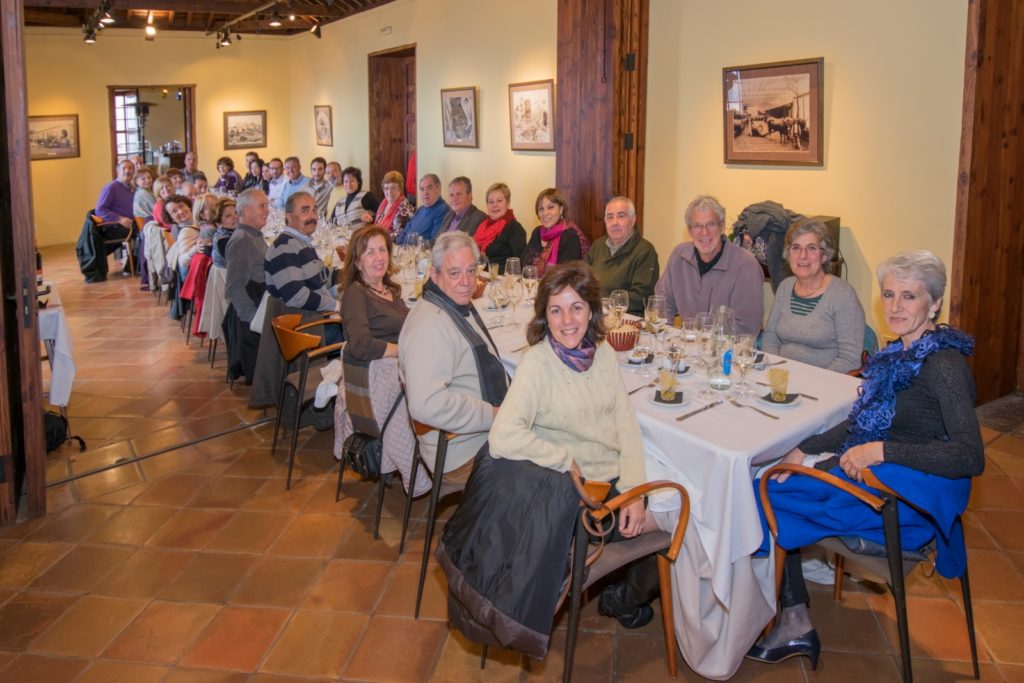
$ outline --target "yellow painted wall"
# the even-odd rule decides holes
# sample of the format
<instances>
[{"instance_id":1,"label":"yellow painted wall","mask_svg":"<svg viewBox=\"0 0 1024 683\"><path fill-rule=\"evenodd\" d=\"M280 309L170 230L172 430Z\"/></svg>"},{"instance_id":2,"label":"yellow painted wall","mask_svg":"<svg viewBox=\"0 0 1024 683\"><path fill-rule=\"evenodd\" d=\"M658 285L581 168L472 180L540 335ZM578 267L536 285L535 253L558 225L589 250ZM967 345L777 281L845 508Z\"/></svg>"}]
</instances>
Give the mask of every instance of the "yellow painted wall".
<instances>
[{"instance_id":1,"label":"yellow painted wall","mask_svg":"<svg viewBox=\"0 0 1024 683\"><path fill-rule=\"evenodd\" d=\"M215 50L213 38L197 33L161 32L154 42L145 42L137 30L106 29L94 45L84 45L80 31L26 28L25 42L29 115L78 113L82 155L76 159L32 161L31 166L36 233L40 246L73 242L77 239L86 209L94 205L100 188L112 178L107 85L145 85L196 84L196 125L200 167L214 180L216 176L215 160L223 154L223 111L228 110L267 109L269 147L259 152L288 153L292 143L291 109L288 103L288 64L283 58L289 38L248 36L229 50ZM238 164L245 151L229 151Z\"/></svg>"},{"instance_id":2,"label":"yellow painted wall","mask_svg":"<svg viewBox=\"0 0 1024 683\"><path fill-rule=\"evenodd\" d=\"M505 181L512 189L512 205L519 219L528 230L538 223L533 208L537 192L555 183L555 152L511 152L508 116L508 83L556 78L556 4L550 0L522 0L515 2L481 2L477 0L402 0L324 27L322 40L302 39L294 47L309 68L294 76L292 105L293 145L303 161L318 155L359 166L368 173L368 54L412 44L416 46L417 173L437 172L444 184L457 175L466 175L474 182L474 202L483 207L487 186L496 181ZM442 88L478 86L479 149L445 148L442 144L440 94ZM324 104L333 106L335 147L315 146L312 106Z\"/></svg>"},{"instance_id":3,"label":"yellow painted wall","mask_svg":"<svg viewBox=\"0 0 1024 683\"><path fill-rule=\"evenodd\" d=\"M956 175L960 137L967 2L952 0L864 0L848 3L798 0L707 2L700 0L651 0L646 177L646 233L663 257L684 238L683 211L693 196L706 192L716 195L728 210L730 224L744 206L770 198L802 213L837 215L842 218L841 248L849 266L849 279L864 302L877 312L877 287L872 273L876 264L897 251L912 248L929 248L949 263L952 252ZM722 67L821 56L825 58L825 165L820 168L728 166L723 163L721 71Z\"/></svg>"}]
</instances>

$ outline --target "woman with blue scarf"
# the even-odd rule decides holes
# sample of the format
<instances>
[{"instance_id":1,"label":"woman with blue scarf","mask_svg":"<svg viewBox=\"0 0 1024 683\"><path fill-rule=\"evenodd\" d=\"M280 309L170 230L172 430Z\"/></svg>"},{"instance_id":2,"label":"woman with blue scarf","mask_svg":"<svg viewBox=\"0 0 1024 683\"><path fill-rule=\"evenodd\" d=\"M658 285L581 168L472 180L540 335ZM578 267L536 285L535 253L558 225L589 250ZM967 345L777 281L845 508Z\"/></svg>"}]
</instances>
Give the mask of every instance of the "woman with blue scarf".
<instances>
[{"instance_id":1,"label":"woman with blue scarf","mask_svg":"<svg viewBox=\"0 0 1024 683\"><path fill-rule=\"evenodd\" d=\"M936 324L946 285L946 271L941 259L926 250L903 252L882 263L877 270L884 313L890 331L900 337L869 359L860 393L848 419L825 433L807 439L783 458L783 462L800 464L806 455L836 454L816 466L864 487L862 470L869 467L878 478L927 514L901 503L899 511L903 550L916 550L935 539L937 571L950 578L962 574L966 558L957 524L969 498L971 478L982 473L985 462L980 430L974 410L975 387L966 358L973 352L973 338L948 326ZM808 656L816 666L821 644L807 614L808 597L801 570L799 548L830 536L853 536L884 544L881 515L842 491L807 477L782 475L767 487L779 524L778 544L788 551L780 594L781 614L772 632L749 650L747 658L774 663L795 656Z\"/></svg>"},{"instance_id":2,"label":"woman with blue scarf","mask_svg":"<svg viewBox=\"0 0 1024 683\"><path fill-rule=\"evenodd\" d=\"M623 384L615 351L604 340L600 282L588 266L577 261L551 267L539 283L533 319L526 332L530 348L525 352L489 434L491 457L524 460L561 472L575 471L586 479L612 483L615 490L623 492L646 482L642 438L638 421ZM625 582L609 587L599 602L600 613L616 617L626 628L637 628L649 622L654 613L648 603L657 593L657 570L653 564L639 572L631 571ZM609 541L629 538L658 528L649 518L642 499L624 506Z\"/></svg>"}]
</instances>

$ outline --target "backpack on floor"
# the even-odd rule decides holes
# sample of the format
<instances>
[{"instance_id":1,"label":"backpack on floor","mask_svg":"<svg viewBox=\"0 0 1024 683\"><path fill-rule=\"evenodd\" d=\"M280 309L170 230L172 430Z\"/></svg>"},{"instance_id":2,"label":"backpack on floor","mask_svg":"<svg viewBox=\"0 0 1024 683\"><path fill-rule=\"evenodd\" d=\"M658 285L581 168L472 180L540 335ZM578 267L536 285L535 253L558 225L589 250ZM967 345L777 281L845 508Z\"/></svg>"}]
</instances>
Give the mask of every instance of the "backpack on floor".
<instances>
[{"instance_id":1,"label":"backpack on floor","mask_svg":"<svg viewBox=\"0 0 1024 683\"><path fill-rule=\"evenodd\" d=\"M50 411L44 411L43 417L44 439L46 450L48 453L58 449L66 442L73 439L79 441L80 451L84 451L86 447L84 440L77 436L70 435L68 422L66 418L58 412Z\"/></svg>"}]
</instances>

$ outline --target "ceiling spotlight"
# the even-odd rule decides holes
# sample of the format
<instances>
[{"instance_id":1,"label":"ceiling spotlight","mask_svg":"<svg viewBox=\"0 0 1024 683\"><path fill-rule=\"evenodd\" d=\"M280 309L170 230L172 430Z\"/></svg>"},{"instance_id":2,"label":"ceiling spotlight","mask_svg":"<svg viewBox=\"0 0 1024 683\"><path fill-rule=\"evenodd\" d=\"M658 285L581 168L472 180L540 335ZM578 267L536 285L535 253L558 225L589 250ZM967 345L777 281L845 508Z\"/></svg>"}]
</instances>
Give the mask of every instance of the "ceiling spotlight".
<instances>
[{"instance_id":1,"label":"ceiling spotlight","mask_svg":"<svg viewBox=\"0 0 1024 683\"><path fill-rule=\"evenodd\" d=\"M241 41L243 37L239 32L236 32L236 33L235 37L236 41Z\"/></svg>"},{"instance_id":2,"label":"ceiling spotlight","mask_svg":"<svg viewBox=\"0 0 1024 683\"><path fill-rule=\"evenodd\" d=\"M219 46L226 47L231 45L231 40L229 32L226 29L221 35Z\"/></svg>"},{"instance_id":3,"label":"ceiling spotlight","mask_svg":"<svg viewBox=\"0 0 1024 683\"><path fill-rule=\"evenodd\" d=\"M295 21L296 17L294 11L289 11L288 17L289 21Z\"/></svg>"},{"instance_id":4,"label":"ceiling spotlight","mask_svg":"<svg viewBox=\"0 0 1024 683\"><path fill-rule=\"evenodd\" d=\"M145 28L145 32L147 36L155 36L156 34L156 30L155 26L151 25L147 25Z\"/></svg>"},{"instance_id":5,"label":"ceiling spotlight","mask_svg":"<svg viewBox=\"0 0 1024 683\"><path fill-rule=\"evenodd\" d=\"M319 22L310 29L310 32L318 39L322 39L321 28Z\"/></svg>"},{"instance_id":6,"label":"ceiling spotlight","mask_svg":"<svg viewBox=\"0 0 1024 683\"><path fill-rule=\"evenodd\" d=\"M89 29L86 34L83 41L87 44L94 44L96 41L96 33L95 29Z\"/></svg>"},{"instance_id":7,"label":"ceiling spotlight","mask_svg":"<svg viewBox=\"0 0 1024 683\"><path fill-rule=\"evenodd\" d=\"M282 24L281 18L276 8L273 13L269 22L269 26L274 27L280 27Z\"/></svg>"},{"instance_id":8,"label":"ceiling spotlight","mask_svg":"<svg viewBox=\"0 0 1024 683\"><path fill-rule=\"evenodd\" d=\"M111 24L116 23L115 18L111 15L109 11L106 11L100 19L101 24Z\"/></svg>"},{"instance_id":9,"label":"ceiling spotlight","mask_svg":"<svg viewBox=\"0 0 1024 683\"><path fill-rule=\"evenodd\" d=\"M178 88L176 92L176 100L180 101L183 97L183 93L181 88Z\"/></svg>"},{"instance_id":10,"label":"ceiling spotlight","mask_svg":"<svg viewBox=\"0 0 1024 683\"><path fill-rule=\"evenodd\" d=\"M152 10L150 10L147 17L147 24L145 27L146 40L150 41L154 40L156 33L156 29L153 23L154 19L154 15Z\"/></svg>"}]
</instances>

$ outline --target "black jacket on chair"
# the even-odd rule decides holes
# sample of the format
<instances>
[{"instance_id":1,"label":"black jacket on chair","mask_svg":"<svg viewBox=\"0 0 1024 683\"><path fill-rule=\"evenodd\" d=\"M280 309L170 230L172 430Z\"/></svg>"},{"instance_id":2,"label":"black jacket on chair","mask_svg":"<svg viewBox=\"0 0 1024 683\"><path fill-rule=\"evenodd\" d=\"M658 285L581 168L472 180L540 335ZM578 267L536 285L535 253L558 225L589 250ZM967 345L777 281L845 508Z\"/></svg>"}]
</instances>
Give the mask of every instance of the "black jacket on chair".
<instances>
[{"instance_id":1,"label":"black jacket on chair","mask_svg":"<svg viewBox=\"0 0 1024 683\"><path fill-rule=\"evenodd\" d=\"M96 225L92 219L92 211L88 210L85 215L85 219L81 231L80 236L76 244L76 256L79 263L81 273L85 276L85 283L92 283L106 281L108 271L107 254L102 238L96 229Z\"/></svg>"},{"instance_id":2,"label":"black jacket on chair","mask_svg":"<svg viewBox=\"0 0 1024 683\"><path fill-rule=\"evenodd\" d=\"M448 621L474 642L516 649L536 658L544 657L548 649L555 610L569 566L569 553L580 503L579 495L568 473L562 473L525 461L490 457L486 444L478 454L461 503L445 527L436 555L448 579Z\"/></svg>"}]
</instances>

